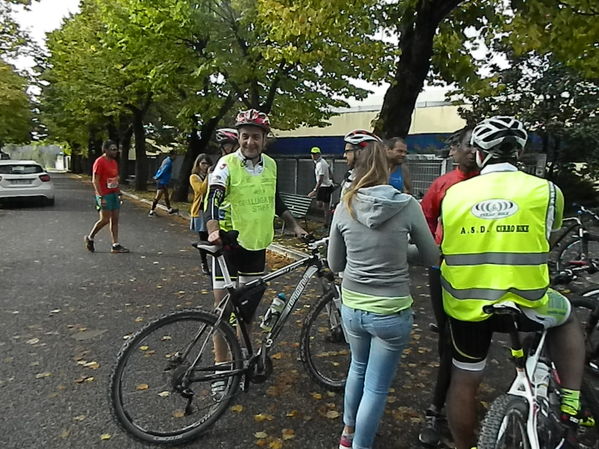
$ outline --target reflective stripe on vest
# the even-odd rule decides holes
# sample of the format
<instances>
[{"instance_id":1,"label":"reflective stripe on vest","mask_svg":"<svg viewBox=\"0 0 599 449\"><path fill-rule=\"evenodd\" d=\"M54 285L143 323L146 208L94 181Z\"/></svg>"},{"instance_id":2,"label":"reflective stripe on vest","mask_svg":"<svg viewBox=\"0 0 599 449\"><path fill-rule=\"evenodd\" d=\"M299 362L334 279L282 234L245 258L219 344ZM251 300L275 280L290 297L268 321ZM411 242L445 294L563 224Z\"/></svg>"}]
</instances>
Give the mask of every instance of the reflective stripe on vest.
<instances>
[{"instance_id":1,"label":"reflective stripe on vest","mask_svg":"<svg viewBox=\"0 0 599 449\"><path fill-rule=\"evenodd\" d=\"M488 252L477 254L463 254L449 255L445 256L445 261L448 266L476 265L483 264L514 265L537 265L547 263L548 259L548 253L509 253Z\"/></svg>"},{"instance_id":2,"label":"reflective stripe on vest","mask_svg":"<svg viewBox=\"0 0 599 449\"><path fill-rule=\"evenodd\" d=\"M485 304L508 300L527 307L538 307L547 301L546 291L549 283L549 276L547 264L549 249L547 229L551 227L555 209L555 188L549 181L519 172L493 172L455 184L447 192L442 204L442 219L444 235L441 246L444 257L441 267L444 308L451 317L466 321L479 321L489 317L481 310Z\"/></svg>"},{"instance_id":3,"label":"reflective stripe on vest","mask_svg":"<svg viewBox=\"0 0 599 449\"><path fill-rule=\"evenodd\" d=\"M531 290L520 290L515 288L503 289L477 288L461 289L457 289L450 285L445 279L441 278L441 286L454 298L462 300L473 299L489 301L499 301L504 296L509 293L517 295L529 301L536 301L542 298L546 293L548 287Z\"/></svg>"},{"instance_id":4,"label":"reflective stripe on vest","mask_svg":"<svg viewBox=\"0 0 599 449\"><path fill-rule=\"evenodd\" d=\"M252 174L247 171L242 162L236 154L232 153L220 159L229 165L229 178L225 199L229 204L229 209L232 227L239 232L238 240L241 246L248 250L259 250L264 249L271 243L274 236L274 229L273 222L275 215L275 202L277 171L276 162L267 155L262 154L263 170L261 174Z\"/></svg>"}]
</instances>

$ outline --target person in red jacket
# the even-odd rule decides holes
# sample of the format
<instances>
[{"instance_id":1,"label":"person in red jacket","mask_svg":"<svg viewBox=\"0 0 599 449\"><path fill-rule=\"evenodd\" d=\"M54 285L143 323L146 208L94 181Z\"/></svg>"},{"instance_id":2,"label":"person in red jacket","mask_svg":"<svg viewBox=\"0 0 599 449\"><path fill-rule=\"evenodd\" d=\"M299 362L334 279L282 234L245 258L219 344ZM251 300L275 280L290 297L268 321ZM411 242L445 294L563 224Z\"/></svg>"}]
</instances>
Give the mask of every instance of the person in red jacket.
<instances>
[{"instance_id":1,"label":"person in red jacket","mask_svg":"<svg viewBox=\"0 0 599 449\"><path fill-rule=\"evenodd\" d=\"M446 396L450 381L451 365L451 345L447 325L446 315L443 309L439 267L430 267L429 272L429 282L431 301L439 333L438 348L440 363L433 395L433 401L425 413L426 423L419 435L420 442L425 445L437 447L440 441L440 423L444 418L441 412L445 404ZM437 243L441 243L442 235L442 229L438 222L441 215L441 204L447 190L454 184L478 175L479 171L475 158L475 150L470 144L472 128L465 127L452 134L448 140L451 155L458 166L454 170L439 177L433 182L422 199L421 206L430 229Z\"/></svg>"}]
</instances>

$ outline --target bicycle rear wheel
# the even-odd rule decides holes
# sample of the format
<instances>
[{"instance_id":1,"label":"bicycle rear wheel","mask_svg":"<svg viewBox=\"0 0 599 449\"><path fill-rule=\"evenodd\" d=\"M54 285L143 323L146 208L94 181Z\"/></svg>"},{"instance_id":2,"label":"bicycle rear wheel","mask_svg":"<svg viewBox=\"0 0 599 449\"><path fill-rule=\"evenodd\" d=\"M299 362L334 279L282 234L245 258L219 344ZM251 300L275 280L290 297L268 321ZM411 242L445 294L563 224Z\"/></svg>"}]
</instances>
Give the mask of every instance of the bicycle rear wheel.
<instances>
[{"instance_id":1,"label":"bicycle rear wheel","mask_svg":"<svg viewBox=\"0 0 599 449\"><path fill-rule=\"evenodd\" d=\"M523 398L507 394L503 394L494 400L483 421L479 437L477 449L530 449L531 445L527 433L526 427L528 412L528 404Z\"/></svg>"},{"instance_id":2,"label":"bicycle rear wheel","mask_svg":"<svg viewBox=\"0 0 599 449\"><path fill-rule=\"evenodd\" d=\"M216 329L217 315L199 310L184 310L164 316L148 324L126 341L118 355L110 379L109 393L112 412L117 422L124 430L137 439L148 443L179 444L196 438L204 432L221 416L239 386L241 374L237 371L226 374L233 369L240 370L243 366L241 350L234 331L228 323L222 321ZM219 334L226 344L229 363L215 367L212 334ZM217 379L224 380L224 389L215 394L211 390L211 383ZM197 357L199 361L191 368Z\"/></svg>"},{"instance_id":3,"label":"bicycle rear wheel","mask_svg":"<svg viewBox=\"0 0 599 449\"><path fill-rule=\"evenodd\" d=\"M350 354L349 345L345 338L342 327L340 310L334 302L335 296L332 290L321 297L306 317L302 327L300 339L300 356L303 363L313 380L329 390L336 391L344 389L350 362Z\"/></svg>"}]
</instances>

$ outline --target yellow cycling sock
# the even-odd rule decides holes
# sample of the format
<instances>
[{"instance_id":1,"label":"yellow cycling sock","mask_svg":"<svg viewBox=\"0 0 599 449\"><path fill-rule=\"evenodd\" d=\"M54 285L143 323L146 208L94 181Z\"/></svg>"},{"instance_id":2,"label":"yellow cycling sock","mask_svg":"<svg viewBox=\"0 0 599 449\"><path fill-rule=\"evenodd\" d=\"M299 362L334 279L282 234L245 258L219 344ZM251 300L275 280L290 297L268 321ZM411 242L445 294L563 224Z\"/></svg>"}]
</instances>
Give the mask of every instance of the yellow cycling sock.
<instances>
[{"instance_id":1,"label":"yellow cycling sock","mask_svg":"<svg viewBox=\"0 0 599 449\"><path fill-rule=\"evenodd\" d=\"M572 416L576 416L580 408L580 391L561 388L561 394L562 392L560 411L567 414Z\"/></svg>"}]
</instances>

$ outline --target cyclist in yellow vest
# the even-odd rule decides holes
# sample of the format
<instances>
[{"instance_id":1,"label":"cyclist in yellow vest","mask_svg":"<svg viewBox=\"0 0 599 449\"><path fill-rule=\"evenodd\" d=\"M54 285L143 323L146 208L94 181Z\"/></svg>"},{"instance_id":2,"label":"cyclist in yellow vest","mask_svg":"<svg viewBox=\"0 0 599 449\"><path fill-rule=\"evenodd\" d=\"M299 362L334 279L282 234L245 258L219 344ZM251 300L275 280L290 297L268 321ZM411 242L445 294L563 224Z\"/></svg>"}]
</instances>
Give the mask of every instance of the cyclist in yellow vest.
<instances>
[{"instance_id":1,"label":"cyclist in yellow vest","mask_svg":"<svg viewBox=\"0 0 599 449\"><path fill-rule=\"evenodd\" d=\"M238 113L235 126L239 133L239 149L220 158L210 178L208 200L206 213L207 217L208 241L217 244L221 244L219 230L237 230L239 246L225 251L225 257L232 280L236 280L240 284L245 284L262 275L265 269L266 249L272 241L274 234L273 225L275 214L283 219L296 236L302 236L307 234L287 209L277 193L277 166L275 160L263 153L270 128L269 117L264 113L252 109ZM213 284L215 304L219 304L226 294L222 273L217 263L213 263ZM215 338L216 362L225 362L227 355L222 340ZM219 389L224 390L225 380L221 380L213 382L213 393L218 395ZM227 209L223 211L218 208L223 203L227 203Z\"/></svg>"},{"instance_id":2,"label":"cyclist in yellow vest","mask_svg":"<svg viewBox=\"0 0 599 449\"><path fill-rule=\"evenodd\" d=\"M484 314L482 306L506 300L516 303L523 312L518 329L531 331L549 327L549 348L562 382L562 421L565 429L556 448L577 448L576 431L584 357L584 343L581 331L574 316L570 317L570 305L566 298L549 288L548 258L550 233L561 226L563 207L563 194L552 182L518 171L516 161L527 140L527 134L521 122L511 117L493 117L480 123L472 133L471 144L475 146L477 163L481 169L480 176L461 182L449 188L442 203L442 224L443 228L441 276L444 309L449 316L453 355L453 369L447 401L448 419L456 449L470 449L475 445L476 398L493 332L504 330L505 316Z\"/></svg>"}]
</instances>

